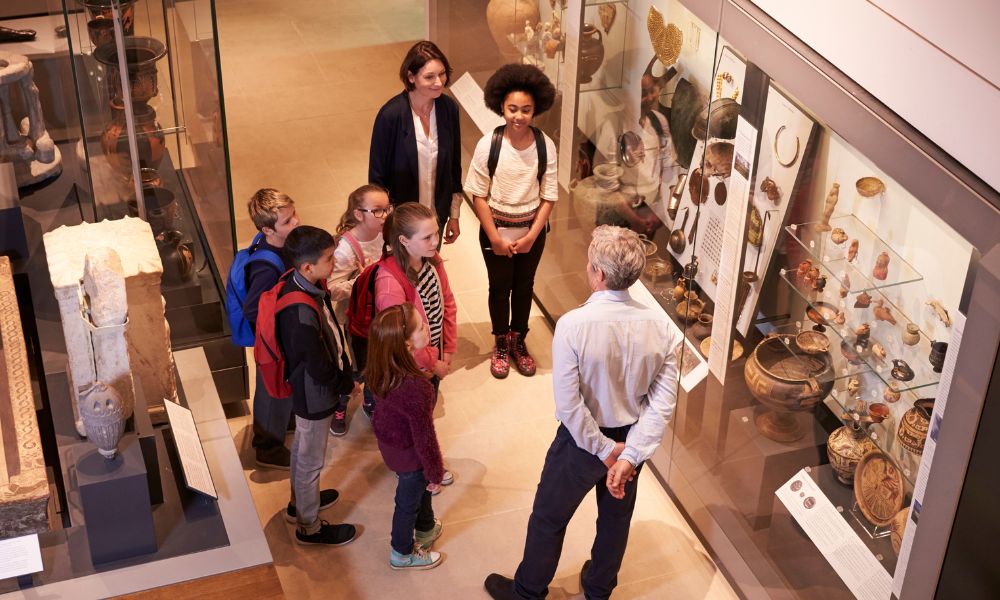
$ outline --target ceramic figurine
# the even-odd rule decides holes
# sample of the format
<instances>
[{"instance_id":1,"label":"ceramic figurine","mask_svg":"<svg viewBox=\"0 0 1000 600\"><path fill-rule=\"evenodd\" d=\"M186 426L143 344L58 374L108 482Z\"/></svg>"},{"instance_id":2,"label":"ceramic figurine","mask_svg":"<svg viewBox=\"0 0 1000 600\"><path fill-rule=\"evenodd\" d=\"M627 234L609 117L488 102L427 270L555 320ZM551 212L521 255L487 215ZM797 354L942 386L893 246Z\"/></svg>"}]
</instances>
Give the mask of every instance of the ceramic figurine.
<instances>
[{"instance_id":1,"label":"ceramic figurine","mask_svg":"<svg viewBox=\"0 0 1000 600\"><path fill-rule=\"evenodd\" d=\"M846 316L844 311L838 311L834 318L834 323L841 325L845 324L846 320Z\"/></svg>"},{"instance_id":2,"label":"ceramic figurine","mask_svg":"<svg viewBox=\"0 0 1000 600\"><path fill-rule=\"evenodd\" d=\"M912 346L917 344L920 340L919 329L915 323L908 323L905 328L905 329L901 335L901 339L903 344Z\"/></svg>"},{"instance_id":3,"label":"ceramic figurine","mask_svg":"<svg viewBox=\"0 0 1000 600\"><path fill-rule=\"evenodd\" d=\"M914 377L914 372L904 360L900 359L895 359L892 361L894 366L891 373L894 378L900 381L911 381Z\"/></svg>"},{"instance_id":4,"label":"ceramic figurine","mask_svg":"<svg viewBox=\"0 0 1000 600\"><path fill-rule=\"evenodd\" d=\"M851 242L849 247L848 254L847 258L848 262L854 262L857 256L859 247L859 241L856 239Z\"/></svg>"},{"instance_id":5,"label":"ceramic figurine","mask_svg":"<svg viewBox=\"0 0 1000 600\"><path fill-rule=\"evenodd\" d=\"M952 324L949 314L940 301L936 299L932 299L925 304L932 307L935 313L945 326L950 328Z\"/></svg>"},{"instance_id":6,"label":"ceramic figurine","mask_svg":"<svg viewBox=\"0 0 1000 600\"><path fill-rule=\"evenodd\" d=\"M822 293L825 288L827 282L827 278L825 276L819 275L812 281L812 289L818 293Z\"/></svg>"},{"instance_id":7,"label":"ceramic figurine","mask_svg":"<svg viewBox=\"0 0 1000 600\"><path fill-rule=\"evenodd\" d=\"M874 301L875 307L873 310L874 315L877 320L886 321L893 325L897 323L891 312L891 309L884 306L884 300L880 298Z\"/></svg>"},{"instance_id":8,"label":"ceramic figurine","mask_svg":"<svg viewBox=\"0 0 1000 600\"><path fill-rule=\"evenodd\" d=\"M832 228L829 223L835 207L839 199L839 183L833 183L825 201L822 219L816 226L817 231L830 231Z\"/></svg>"},{"instance_id":9,"label":"ceramic figurine","mask_svg":"<svg viewBox=\"0 0 1000 600\"><path fill-rule=\"evenodd\" d=\"M848 237L845 231L842 228L838 227L833 229L831 233L831 239L835 244L839 245L847 241Z\"/></svg>"},{"instance_id":10,"label":"ceramic figurine","mask_svg":"<svg viewBox=\"0 0 1000 600\"><path fill-rule=\"evenodd\" d=\"M872 297L866 292L861 292L856 298L854 306L856 308L867 308L871 303Z\"/></svg>"},{"instance_id":11,"label":"ceramic figurine","mask_svg":"<svg viewBox=\"0 0 1000 600\"><path fill-rule=\"evenodd\" d=\"M776 204L780 201L780 190L774 180L766 176L760 186L760 190L766 193L767 199Z\"/></svg>"},{"instance_id":12,"label":"ceramic figurine","mask_svg":"<svg viewBox=\"0 0 1000 600\"><path fill-rule=\"evenodd\" d=\"M899 391L895 389L895 384L890 382L886 388L883 393L883 399L888 403L895 403L900 399L901 395Z\"/></svg>"},{"instance_id":13,"label":"ceramic figurine","mask_svg":"<svg viewBox=\"0 0 1000 600\"><path fill-rule=\"evenodd\" d=\"M801 286L805 281L806 277L812 267L812 261L808 259L801 261L797 268L796 275L796 279Z\"/></svg>"},{"instance_id":14,"label":"ceramic figurine","mask_svg":"<svg viewBox=\"0 0 1000 600\"><path fill-rule=\"evenodd\" d=\"M878 256L872 273L874 278L880 280L885 280L888 275L888 265L890 261L889 255L885 252L881 252Z\"/></svg>"},{"instance_id":15,"label":"ceramic figurine","mask_svg":"<svg viewBox=\"0 0 1000 600\"><path fill-rule=\"evenodd\" d=\"M867 323L863 323L855 330L856 340L855 344L863 348L868 348L870 337L870 327Z\"/></svg>"},{"instance_id":16,"label":"ceramic figurine","mask_svg":"<svg viewBox=\"0 0 1000 600\"><path fill-rule=\"evenodd\" d=\"M820 277L820 270L816 267L811 267L807 272L804 279L803 283L815 289L815 284L816 280Z\"/></svg>"},{"instance_id":17,"label":"ceramic figurine","mask_svg":"<svg viewBox=\"0 0 1000 600\"><path fill-rule=\"evenodd\" d=\"M871 350L872 354L880 359L886 359L887 354L884 348L881 343L876 342L872 346Z\"/></svg>"},{"instance_id":18,"label":"ceramic figurine","mask_svg":"<svg viewBox=\"0 0 1000 600\"><path fill-rule=\"evenodd\" d=\"M932 341L929 359L935 373L941 373L948 346L947 342Z\"/></svg>"},{"instance_id":19,"label":"ceramic figurine","mask_svg":"<svg viewBox=\"0 0 1000 600\"><path fill-rule=\"evenodd\" d=\"M840 290L839 290L841 298L846 298L849 292L849 289L851 284L849 276L845 271L842 274Z\"/></svg>"},{"instance_id":20,"label":"ceramic figurine","mask_svg":"<svg viewBox=\"0 0 1000 600\"><path fill-rule=\"evenodd\" d=\"M852 376L848 379L847 386L847 390L849 394L853 396L858 393L862 389L862 385L860 377L856 376Z\"/></svg>"}]
</instances>

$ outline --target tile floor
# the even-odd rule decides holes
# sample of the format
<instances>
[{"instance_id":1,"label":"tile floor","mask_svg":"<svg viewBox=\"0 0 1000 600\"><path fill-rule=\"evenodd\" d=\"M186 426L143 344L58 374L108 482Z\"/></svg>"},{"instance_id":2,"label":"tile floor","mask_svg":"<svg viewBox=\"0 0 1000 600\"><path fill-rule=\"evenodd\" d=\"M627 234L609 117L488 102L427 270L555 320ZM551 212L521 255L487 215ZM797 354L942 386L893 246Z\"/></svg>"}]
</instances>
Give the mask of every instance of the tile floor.
<instances>
[{"instance_id":1,"label":"tile floor","mask_svg":"<svg viewBox=\"0 0 1000 600\"><path fill-rule=\"evenodd\" d=\"M481 582L492 570L511 575L520 559L528 516L544 456L556 429L551 398L551 330L536 309L529 341L540 367L534 378L513 374L502 382L489 376L488 355L492 345L486 301L485 269L477 246L475 217L466 209L461 220L463 236L444 252L459 308L459 348L455 372L444 380L435 420L439 439L456 482L435 499L435 510L446 526L436 548L446 556L443 566L428 572L400 574L387 568L389 531L395 480L381 461L368 421L352 402L350 431L344 438L331 438L321 484L341 490L342 500L322 516L330 521L359 523L361 537L349 546L333 549L298 546L282 515L289 493L287 472L253 470L249 416L232 418L230 424L284 590L290 598L385 598L397 593L412 598L486 598ZM341 214L348 191L365 182L370 128L379 105L400 87L394 74L407 47L423 35L423 3L407 0L382 0L372 3L311 0L278 4L270 0L218 0L219 25L239 241L245 246L254 230L244 214L243 200L260 186L278 187L295 198L302 222L332 228ZM631 535L615 598L736 598L734 593L651 473L642 476ZM570 527L550 598L581 597L577 575L593 541L595 504L584 501ZM259 64L281 66L262 73Z\"/></svg>"}]
</instances>

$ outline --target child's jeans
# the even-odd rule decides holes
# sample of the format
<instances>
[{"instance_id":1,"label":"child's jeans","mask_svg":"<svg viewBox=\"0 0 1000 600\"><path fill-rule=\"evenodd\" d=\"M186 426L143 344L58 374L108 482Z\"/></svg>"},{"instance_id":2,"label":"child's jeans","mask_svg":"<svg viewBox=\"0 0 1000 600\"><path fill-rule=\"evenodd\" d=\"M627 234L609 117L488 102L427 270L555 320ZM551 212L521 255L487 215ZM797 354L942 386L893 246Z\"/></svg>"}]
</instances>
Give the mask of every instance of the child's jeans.
<instances>
[{"instance_id":1,"label":"child's jeans","mask_svg":"<svg viewBox=\"0 0 1000 600\"><path fill-rule=\"evenodd\" d=\"M319 511L320 503L320 475L323 468L332 415L318 420L309 420L296 416L296 429L291 449L290 478L292 489L292 500L296 508L298 530L305 534L312 534L320 529Z\"/></svg>"},{"instance_id":2,"label":"child's jeans","mask_svg":"<svg viewBox=\"0 0 1000 600\"><path fill-rule=\"evenodd\" d=\"M413 546L414 530L423 531L430 531L435 525L430 492L426 490L428 483L422 470L405 473L398 473L398 479L395 497L395 508L392 521L391 542L392 549L403 555L412 554Z\"/></svg>"}]
</instances>

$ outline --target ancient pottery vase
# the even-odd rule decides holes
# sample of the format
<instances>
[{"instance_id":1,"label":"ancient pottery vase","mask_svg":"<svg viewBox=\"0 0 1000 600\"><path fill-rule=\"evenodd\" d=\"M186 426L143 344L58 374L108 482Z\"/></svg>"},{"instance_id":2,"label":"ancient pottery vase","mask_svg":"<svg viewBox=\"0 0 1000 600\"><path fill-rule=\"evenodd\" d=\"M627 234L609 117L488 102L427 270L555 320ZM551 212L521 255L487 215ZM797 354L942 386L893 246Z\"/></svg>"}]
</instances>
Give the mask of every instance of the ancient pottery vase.
<instances>
[{"instance_id":1,"label":"ancient pottery vase","mask_svg":"<svg viewBox=\"0 0 1000 600\"><path fill-rule=\"evenodd\" d=\"M932 341L929 357L929 361L933 368L933 371L937 373L941 373L948 346L947 342Z\"/></svg>"},{"instance_id":2,"label":"ancient pottery vase","mask_svg":"<svg viewBox=\"0 0 1000 600\"><path fill-rule=\"evenodd\" d=\"M172 285L177 285L190 279L193 271L193 247L191 243L183 241L183 234L176 230L168 230L156 235L156 244L163 266L163 282Z\"/></svg>"},{"instance_id":3,"label":"ancient pottery vase","mask_svg":"<svg viewBox=\"0 0 1000 600\"><path fill-rule=\"evenodd\" d=\"M897 430L897 438L903 448L916 455L921 455L924 448L929 427L931 413L933 409L934 399L930 398L924 398L916 401L913 407L904 413Z\"/></svg>"},{"instance_id":4,"label":"ancient pottery vase","mask_svg":"<svg viewBox=\"0 0 1000 600\"><path fill-rule=\"evenodd\" d=\"M580 83L589 83L603 62L604 56L603 36L598 28L589 23L585 23L580 35L578 66L579 70L578 75Z\"/></svg>"},{"instance_id":5,"label":"ancient pottery vase","mask_svg":"<svg viewBox=\"0 0 1000 600\"><path fill-rule=\"evenodd\" d=\"M828 438L827 451L829 461L839 481L847 486L852 484L856 467L861 458L868 452L876 449L875 445L866 434L864 427L852 423L841 427L834 431Z\"/></svg>"},{"instance_id":6,"label":"ancient pottery vase","mask_svg":"<svg viewBox=\"0 0 1000 600\"><path fill-rule=\"evenodd\" d=\"M909 515L909 506L898 511L890 525L890 542L894 552L898 555L900 550L901 545Z\"/></svg>"},{"instance_id":7,"label":"ancient pottery vase","mask_svg":"<svg viewBox=\"0 0 1000 600\"><path fill-rule=\"evenodd\" d=\"M509 36L523 34L526 20L533 27L540 19L539 6L537 0L490 0L486 10L487 25L505 63L520 62L521 56Z\"/></svg>"},{"instance_id":8,"label":"ancient pottery vase","mask_svg":"<svg viewBox=\"0 0 1000 600\"><path fill-rule=\"evenodd\" d=\"M166 47L162 42L150 37L129 37L124 40L129 86L133 104L143 104L158 95L158 80L156 63L166 55ZM122 101L122 86L116 45L112 41L96 48L93 57L105 67L109 89L114 100Z\"/></svg>"},{"instance_id":9,"label":"ancient pottery vase","mask_svg":"<svg viewBox=\"0 0 1000 600\"><path fill-rule=\"evenodd\" d=\"M901 335L901 340L906 345L916 345L920 340L919 329L915 323L908 323Z\"/></svg>"},{"instance_id":10,"label":"ancient pottery vase","mask_svg":"<svg viewBox=\"0 0 1000 600\"><path fill-rule=\"evenodd\" d=\"M900 381L911 381L914 377L914 372L904 360L900 359L893 359L893 368L891 371L891 375L896 379Z\"/></svg>"},{"instance_id":11,"label":"ancient pottery vase","mask_svg":"<svg viewBox=\"0 0 1000 600\"><path fill-rule=\"evenodd\" d=\"M713 321L713 315L711 314L702 312L702 313L698 315L697 320L691 327L692 334L696 339L701 340L709 336L711 332Z\"/></svg>"},{"instance_id":12,"label":"ancient pottery vase","mask_svg":"<svg viewBox=\"0 0 1000 600\"><path fill-rule=\"evenodd\" d=\"M79 405L80 415L87 436L97 447L100 454L107 459L113 459L117 452L117 446L124 432L127 409L121 396L111 387L101 381L97 381L79 393Z\"/></svg>"},{"instance_id":13,"label":"ancient pottery vase","mask_svg":"<svg viewBox=\"0 0 1000 600\"><path fill-rule=\"evenodd\" d=\"M754 349L746 363L744 377L751 394L768 409L755 417L755 423L759 431L768 438L781 442L793 442L804 435L792 413L809 410L829 394L834 385L833 360L829 353L807 354L798 347L794 335L782 334L767 338Z\"/></svg>"},{"instance_id":14,"label":"ancient pottery vase","mask_svg":"<svg viewBox=\"0 0 1000 600\"><path fill-rule=\"evenodd\" d=\"M147 105L135 104L134 119L139 163L142 168L157 169L165 154L165 138L160 125L156 120L155 111ZM125 112L122 104L111 101L112 118L101 134L101 146L110 166L124 178L132 178L131 158L128 141Z\"/></svg>"}]
</instances>

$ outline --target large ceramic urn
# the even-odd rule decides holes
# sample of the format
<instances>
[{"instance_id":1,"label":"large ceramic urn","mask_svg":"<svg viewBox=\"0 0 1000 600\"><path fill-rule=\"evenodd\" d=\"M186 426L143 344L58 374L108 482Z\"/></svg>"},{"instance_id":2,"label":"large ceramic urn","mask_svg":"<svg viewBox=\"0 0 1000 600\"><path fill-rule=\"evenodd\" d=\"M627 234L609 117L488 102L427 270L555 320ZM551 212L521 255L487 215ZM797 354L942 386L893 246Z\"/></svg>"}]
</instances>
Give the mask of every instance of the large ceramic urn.
<instances>
[{"instance_id":1,"label":"large ceramic urn","mask_svg":"<svg viewBox=\"0 0 1000 600\"><path fill-rule=\"evenodd\" d=\"M158 168L165 154L165 138L161 126L156 120L156 112L146 104L136 104L134 113L139 167L153 169ZM112 118L101 133L101 145L108 163L114 171L124 178L132 177L131 159L126 128L126 115L122 104L112 100L111 104Z\"/></svg>"},{"instance_id":2,"label":"large ceramic urn","mask_svg":"<svg viewBox=\"0 0 1000 600\"><path fill-rule=\"evenodd\" d=\"M79 395L80 416L88 439L96 445L100 454L107 459L113 459L117 453L117 446L124 432L127 409L126 404L118 393L112 387L101 381L97 381L81 391Z\"/></svg>"},{"instance_id":3,"label":"large ceramic urn","mask_svg":"<svg viewBox=\"0 0 1000 600\"><path fill-rule=\"evenodd\" d=\"M870 451L876 450L875 444L869 439L863 426L853 422L837 429L828 437L827 452L830 464L840 482L846 485L852 485L856 467L863 456Z\"/></svg>"},{"instance_id":4,"label":"large ceramic urn","mask_svg":"<svg viewBox=\"0 0 1000 600\"><path fill-rule=\"evenodd\" d=\"M768 337L757 346L748 358L744 371L745 380L752 396L767 408L755 417L756 428L765 436L776 441L786 443L800 439L804 434L793 414L794 412L810 410L831 392L834 384L832 358L828 352L809 354L798 347L793 334L782 334Z\"/></svg>"},{"instance_id":5,"label":"large ceramic urn","mask_svg":"<svg viewBox=\"0 0 1000 600\"><path fill-rule=\"evenodd\" d=\"M521 56L508 36L524 34L526 22L532 27L536 26L540 19L538 0L490 0L486 10L487 23L491 34L505 63L520 62Z\"/></svg>"},{"instance_id":6,"label":"large ceramic urn","mask_svg":"<svg viewBox=\"0 0 1000 600\"><path fill-rule=\"evenodd\" d=\"M914 402L914 406L905 412L897 430L897 438L901 446L910 452L918 456L922 454L925 444L934 402L934 398L922 398Z\"/></svg>"},{"instance_id":7,"label":"large ceramic urn","mask_svg":"<svg viewBox=\"0 0 1000 600\"><path fill-rule=\"evenodd\" d=\"M578 63L580 83L589 83L603 62L604 54L603 37L601 31L592 24L585 23L581 32L579 46L579 56Z\"/></svg>"}]
</instances>

